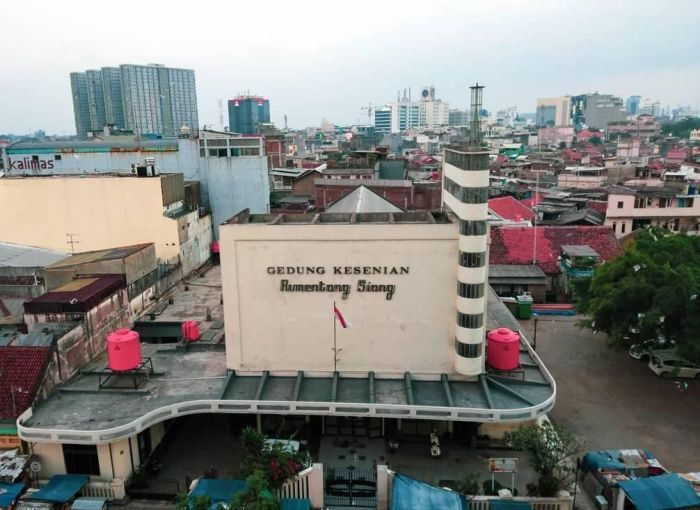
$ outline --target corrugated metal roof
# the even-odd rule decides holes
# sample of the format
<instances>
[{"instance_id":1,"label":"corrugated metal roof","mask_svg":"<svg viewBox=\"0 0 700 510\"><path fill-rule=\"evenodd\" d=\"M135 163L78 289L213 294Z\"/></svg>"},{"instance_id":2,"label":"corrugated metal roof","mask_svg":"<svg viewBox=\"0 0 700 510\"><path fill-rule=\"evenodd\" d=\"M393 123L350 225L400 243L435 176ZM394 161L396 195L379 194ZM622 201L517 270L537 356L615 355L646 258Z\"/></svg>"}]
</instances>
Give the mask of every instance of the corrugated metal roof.
<instances>
[{"instance_id":1,"label":"corrugated metal roof","mask_svg":"<svg viewBox=\"0 0 700 510\"><path fill-rule=\"evenodd\" d=\"M125 278L121 275L107 275L93 278L78 278L65 285L25 303L24 308L26 313L53 313L76 312L86 312L119 289L125 287Z\"/></svg>"},{"instance_id":2,"label":"corrugated metal roof","mask_svg":"<svg viewBox=\"0 0 700 510\"><path fill-rule=\"evenodd\" d=\"M50 265L67 257L67 253L36 247L4 242L0 242L0 266L7 267L45 267Z\"/></svg>"},{"instance_id":3,"label":"corrugated metal roof","mask_svg":"<svg viewBox=\"0 0 700 510\"><path fill-rule=\"evenodd\" d=\"M338 200L326 208L326 212L331 213L391 213L404 212L400 208L363 185L361 185L351 192Z\"/></svg>"},{"instance_id":4,"label":"corrugated metal roof","mask_svg":"<svg viewBox=\"0 0 700 510\"><path fill-rule=\"evenodd\" d=\"M54 269L66 267L71 267L80 264L111 260L123 259L148 247L154 243L143 243L141 244L118 247L101 250L92 251L80 253L65 257L64 259L50 265L47 269Z\"/></svg>"},{"instance_id":5,"label":"corrugated metal roof","mask_svg":"<svg viewBox=\"0 0 700 510\"><path fill-rule=\"evenodd\" d=\"M545 279L546 277L545 273L538 266L530 265L502 265L490 265L488 273L489 279L494 278L511 278L515 277L524 278L540 278Z\"/></svg>"}]
</instances>

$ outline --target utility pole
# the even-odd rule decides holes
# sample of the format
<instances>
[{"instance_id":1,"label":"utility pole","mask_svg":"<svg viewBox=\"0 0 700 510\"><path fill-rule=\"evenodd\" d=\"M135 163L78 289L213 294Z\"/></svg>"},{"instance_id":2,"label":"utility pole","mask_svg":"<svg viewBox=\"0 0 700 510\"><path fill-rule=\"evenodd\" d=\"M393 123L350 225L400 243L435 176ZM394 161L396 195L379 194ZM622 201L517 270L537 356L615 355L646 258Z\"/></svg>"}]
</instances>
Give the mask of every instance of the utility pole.
<instances>
[{"instance_id":1,"label":"utility pole","mask_svg":"<svg viewBox=\"0 0 700 510\"><path fill-rule=\"evenodd\" d=\"M79 234L67 233L66 235L67 241L66 239L66 244L70 244L71 246L71 253L75 255L75 246L76 244L80 244L80 240L76 240L79 236Z\"/></svg>"}]
</instances>

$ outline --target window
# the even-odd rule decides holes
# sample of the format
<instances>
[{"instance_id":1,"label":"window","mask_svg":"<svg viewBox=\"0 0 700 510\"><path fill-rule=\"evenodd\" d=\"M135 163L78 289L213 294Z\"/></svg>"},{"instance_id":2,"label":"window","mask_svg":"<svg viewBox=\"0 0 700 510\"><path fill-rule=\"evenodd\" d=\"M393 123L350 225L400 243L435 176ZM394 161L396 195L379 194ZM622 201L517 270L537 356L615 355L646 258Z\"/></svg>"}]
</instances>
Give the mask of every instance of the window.
<instances>
[{"instance_id":1,"label":"window","mask_svg":"<svg viewBox=\"0 0 700 510\"><path fill-rule=\"evenodd\" d=\"M243 156L258 156L259 154L259 149L257 148L244 148L240 149L240 155Z\"/></svg>"},{"instance_id":2,"label":"window","mask_svg":"<svg viewBox=\"0 0 700 510\"><path fill-rule=\"evenodd\" d=\"M218 149L208 149L208 155L211 157L217 157L218 155Z\"/></svg>"},{"instance_id":3,"label":"window","mask_svg":"<svg viewBox=\"0 0 700 510\"><path fill-rule=\"evenodd\" d=\"M472 170L477 171L488 170L489 157L488 154L466 154L445 150L445 162L463 170Z\"/></svg>"},{"instance_id":4,"label":"window","mask_svg":"<svg viewBox=\"0 0 700 510\"><path fill-rule=\"evenodd\" d=\"M671 201L671 199L667 198L659 198L658 208L663 208L670 207Z\"/></svg>"},{"instance_id":5,"label":"window","mask_svg":"<svg viewBox=\"0 0 700 510\"><path fill-rule=\"evenodd\" d=\"M624 234L626 229L626 223L622 223L621 226L621 233Z\"/></svg>"},{"instance_id":6,"label":"window","mask_svg":"<svg viewBox=\"0 0 700 510\"><path fill-rule=\"evenodd\" d=\"M619 209L623 208L623 201L618 201L617 204L617 208Z\"/></svg>"},{"instance_id":7,"label":"window","mask_svg":"<svg viewBox=\"0 0 700 510\"><path fill-rule=\"evenodd\" d=\"M223 148L219 149L216 149L218 157L223 158L227 157L228 153L227 149Z\"/></svg>"},{"instance_id":8,"label":"window","mask_svg":"<svg viewBox=\"0 0 700 510\"><path fill-rule=\"evenodd\" d=\"M464 236L479 235L485 235L487 231L487 221L468 221L460 221L460 234Z\"/></svg>"},{"instance_id":9,"label":"window","mask_svg":"<svg viewBox=\"0 0 700 510\"><path fill-rule=\"evenodd\" d=\"M60 154L56 154L54 157L54 160L57 161L61 161L62 157Z\"/></svg>"},{"instance_id":10,"label":"window","mask_svg":"<svg viewBox=\"0 0 700 510\"><path fill-rule=\"evenodd\" d=\"M231 148L230 151L232 157L238 157L240 154L240 149L238 148Z\"/></svg>"},{"instance_id":11,"label":"window","mask_svg":"<svg viewBox=\"0 0 700 510\"><path fill-rule=\"evenodd\" d=\"M483 323L483 314L464 314L460 312L457 312L457 325L463 328L474 329L482 327Z\"/></svg>"},{"instance_id":12,"label":"window","mask_svg":"<svg viewBox=\"0 0 700 510\"><path fill-rule=\"evenodd\" d=\"M464 283L458 282L458 296L465 298L480 298L484 296L484 292L485 284L478 284Z\"/></svg>"},{"instance_id":13,"label":"window","mask_svg":"<svg viewBox=\"0 0 700 510\"><path fill-rule=\"evenodd\" d=\"M96 445L63 444L63 450L66 472L68 474L100 475L97 449Z\"/></svg>"},{"instance_id":14,"label":"window","mask_svg":"<svg viewBox=\"0 0 700 510\"><path fill-rule=\"evenodd\" d=\"M618 223L614 222L612 224L612 230L615 232L617 232L617 224Z\"/></svg>"},{"instance_id":15,"label":"window","mask_svg":"<svg viewBox=\"0 0 700 510\"><path fill-rule=\"evenodd\" d=\"M450 179L445 177L445 189L452 195L463 203L472 204L483 204L487 202L488 198L488 187L473 187L463 188Z\"/></svg>"},{"instance_id":16,"label":"window","mask_svg":"<svg viewBox=\"0 0 700 510\"><path fill-rule=\"evenodd\" d=\"M482 348L482 344L465 344L455 340L455 349L458 355L462 357L469 358L476 358L480 356Z\"/></svg>"},{"instance_id":17,"label":"window","mask_svg":"<svg viewBox=\"0 0 700 510\"><path fill-rule=\"evenodd\" d=\"M206 149L200 149L200 157L206 157Z\"/></svg>"},{"instance_id":18,"label":"window","mask_svg":"<svg viewBox=\"0 0 700 510\"><path fill-rule=\"evenodd\" d=\"M459 257L459 262L460 266L470 268L476 268L485 266L486 256L486 252L478 252L472 253L464 252L460 252Z\"/></svg>"}]
</instances>

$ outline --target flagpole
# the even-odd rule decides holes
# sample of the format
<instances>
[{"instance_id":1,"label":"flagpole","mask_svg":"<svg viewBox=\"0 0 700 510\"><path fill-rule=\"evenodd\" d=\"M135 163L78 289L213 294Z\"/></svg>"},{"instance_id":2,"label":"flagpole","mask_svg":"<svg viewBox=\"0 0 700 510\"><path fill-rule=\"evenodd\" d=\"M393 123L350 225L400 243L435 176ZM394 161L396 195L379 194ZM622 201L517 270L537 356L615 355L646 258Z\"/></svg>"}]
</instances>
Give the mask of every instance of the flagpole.
<instances>
[{"instance_id":1,"label":"flagpole","mask_svg":"<svg viewBox=\"0 0 700 510\"><path fill-rule=\"evenodd\" d=\"M334 366L334 372L337 372L337 344L336 337L337 319L335 311L336 307L336 304L334 300L333 305L333 347L332 352L333 350Z\"/></svg>"}]
</instances>

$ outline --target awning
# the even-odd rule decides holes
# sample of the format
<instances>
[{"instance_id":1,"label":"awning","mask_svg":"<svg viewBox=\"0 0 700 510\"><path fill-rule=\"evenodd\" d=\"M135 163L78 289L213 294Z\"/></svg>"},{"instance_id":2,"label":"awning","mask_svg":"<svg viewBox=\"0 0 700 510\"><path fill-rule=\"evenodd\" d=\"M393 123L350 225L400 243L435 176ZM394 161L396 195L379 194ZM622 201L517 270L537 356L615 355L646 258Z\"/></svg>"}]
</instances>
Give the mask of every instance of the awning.
<instances>
[{"instance_id":1,"label":"awning","mask_svg":"<svg viewBox=\"0 0 700 510\"><path fill-rule=\"evenodd\" d=\"M639 510L663 510L680 509L700 505L700 499L689 483L681 478L676 473L658 476L618 482L618 485Z\"/></svg>"},{"instance_id":2,"label":"awning","mask_svg":"<svg viewBox=\"0 0 700 510\"><path fill-rule=\"evenodd\" d=\"M107 502L107 498L96 498L82 497L76 499L72 505L70 510L102 510Z\"/></svg>"},{"instance_id":3,"label":"awning","mask_svg":"<svg viewBox=\"0 0 700 510\"><path fill-rule=\"evenodd\" d=\"M489 503L489 510L532 510L532 505L528 502L524 501L502 500L491 500Z\"/></svg>"},{"instance_id":4,"label":"awning","mask_svg":"<svg viewBox=\"0 0 700 510\"><path fill-rule=\"evenodd\" d=\"M54 475L49 481L47 485L42 488L31 496L31 500L52 502L59 503L65 503L71 500L89 480L88 475Z\"/></svg>"},{"instance_id":5,"label":"awning","mask_svg":"<svg viewBox=\"0 0 700 510\"><path fill-rule=\"evenodd\" d=\"M0 483L0 508L4 509L7 508L14 503L15 499L20 495L25 488L26 484L22 483L8 484Z\"/></svg>"},{"instance_id":6,"label":"awning","mask_svg":"<svg viewBox=\"0 0 700 510\"><path fill-rule=\"evenodd\" d=\"M439 488L403 475L396 474L393 481L392 498L392 505L391 510L422 510L429 509L454 510L467 510L469 506L465 496L451 491Z\"/></svg>"},{"instance_id":7,"label":"awning","mask_svg":"<svg viewBox=\"0 0 700 510\"><path fill-rule=\"evenodd\" d=\"M220 504L228 504L236 493L247 490L248 486L244 480L214 479L199 479L194 489L189 493L188 500L188 507L192 499L201 496L208 496L211 501L211 509L216 510Z\"/></svg>"},{"instance_id":8,"label":"awning","mask_svg":"<svg viewBox=\"0 0 700 510\"><path fill-rule=\"evenodd\" d=\"M289 498L280 500L280 510L311 510L311 502L307 499L296 499Z\"/></svg>"}]
</instances>

